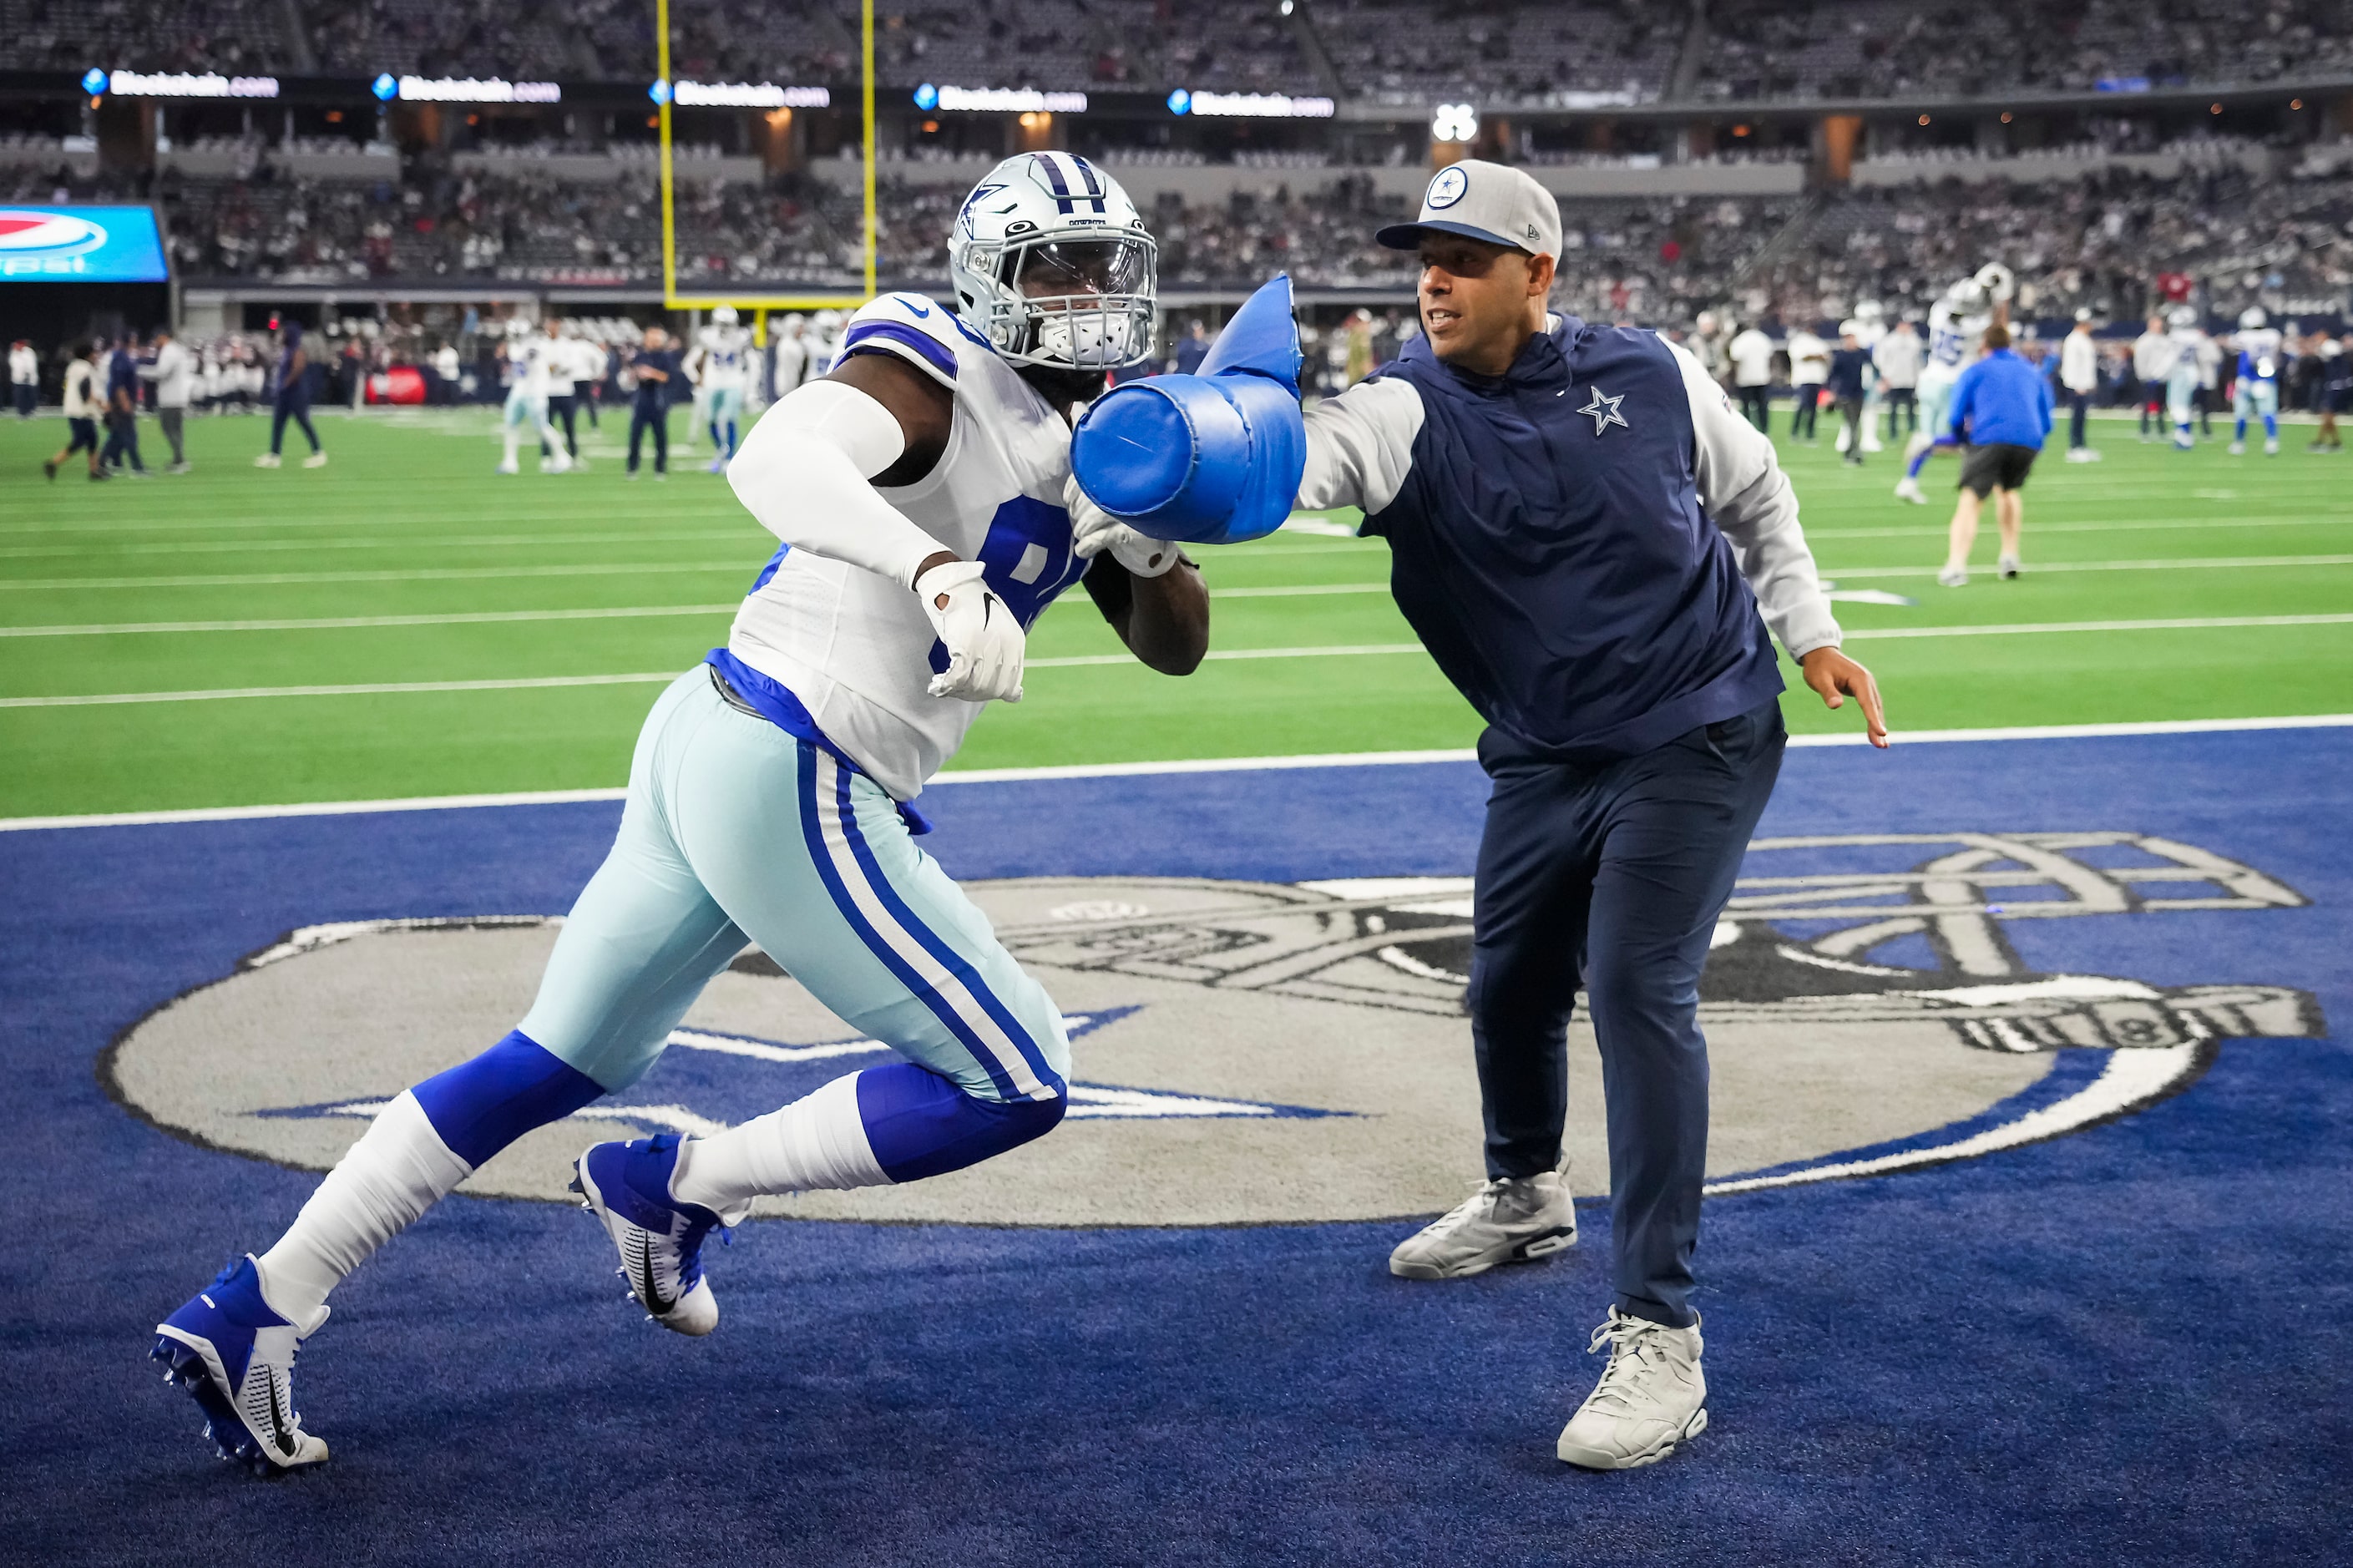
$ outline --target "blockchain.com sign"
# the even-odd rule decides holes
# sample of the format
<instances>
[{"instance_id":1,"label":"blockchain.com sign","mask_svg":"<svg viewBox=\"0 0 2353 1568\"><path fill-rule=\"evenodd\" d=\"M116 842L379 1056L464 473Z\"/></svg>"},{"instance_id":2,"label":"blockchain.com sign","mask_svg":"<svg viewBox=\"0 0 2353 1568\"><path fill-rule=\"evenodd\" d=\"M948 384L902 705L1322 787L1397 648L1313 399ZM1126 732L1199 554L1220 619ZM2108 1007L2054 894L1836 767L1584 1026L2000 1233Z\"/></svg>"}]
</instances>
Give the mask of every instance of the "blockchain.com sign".
<instances>
[{"instance_id":1,"label":"blockchain.com sign","mask_svg":"<svg viewBox=\"0 0 2353 1568\"><path fill-rule=\"evenodd\" d=\"M0 206L0 279L17 281L118 282L164 282L170 279L153 209L132 205Z\"/></svg>"}]
</instances>

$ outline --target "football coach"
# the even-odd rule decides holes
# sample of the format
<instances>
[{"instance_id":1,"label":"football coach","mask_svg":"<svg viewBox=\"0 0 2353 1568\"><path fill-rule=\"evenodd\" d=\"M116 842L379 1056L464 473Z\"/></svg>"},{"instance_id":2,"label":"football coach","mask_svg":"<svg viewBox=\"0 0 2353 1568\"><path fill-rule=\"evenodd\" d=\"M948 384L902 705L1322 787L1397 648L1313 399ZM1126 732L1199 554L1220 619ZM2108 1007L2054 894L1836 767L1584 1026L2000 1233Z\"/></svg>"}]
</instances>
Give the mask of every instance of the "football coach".
<instances>
[{"instance_id":1,"label":"football coach","mask_svg":"<svg viewBox=\"0 0 2353 1568\"><path fill-rule=\"evenodd\" d=\"M1416 222L1380 229L1379 243L1419 254L1421 335L1379 374L1308 412L1300 508L1361 507L1364 533L1389 542L1394 599L1440 668L1486 721L1478 757L1493 782L1478 858L1469 1009L1483 1110L1487 1181L1471 1199L1396 1248L1391 1272L1416 1279L1455 1279L1571 1245L1576 1220L1563 1166L1567 1027L1581 981L1600 1053L1609 1152L1615 1300L1588 1349L1610 1348L1607 1371L1559 1437L1558 1457L1587 1468L1630 1468L1661 1459L1706 1424L1698 1315L1690 1304L1708 1127L1708 1065L1696 1016L1699 975L1751 834L1772 792L1786 740L1771 631L1831 709L1856 700L1874 745L1886 744L1881 700L1870 672L1847 658L1770 441L1738 416L1693 356L1653 332L1547 313L1562 234L1556 203L1533 177L1504 165L1467 160L1435 175Z\"/></svg>"}]
</instances>

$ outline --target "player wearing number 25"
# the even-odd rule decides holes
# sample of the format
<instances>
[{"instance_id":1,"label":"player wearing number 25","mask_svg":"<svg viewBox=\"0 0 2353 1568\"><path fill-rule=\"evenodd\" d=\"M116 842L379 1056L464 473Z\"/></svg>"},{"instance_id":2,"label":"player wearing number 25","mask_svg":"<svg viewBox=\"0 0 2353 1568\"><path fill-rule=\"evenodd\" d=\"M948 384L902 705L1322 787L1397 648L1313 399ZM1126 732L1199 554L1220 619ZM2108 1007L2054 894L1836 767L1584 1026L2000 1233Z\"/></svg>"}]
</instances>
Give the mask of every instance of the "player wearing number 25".
<instances>
[{"instance_id":1,"label":"player wearing number 25","mask_svg":"<svg viewBox=\"0 0 2353 1568\"><path fill-rule=\"evenodd\" d=\"M1478 862L1469 1005L1486 1124L1486 1181L1468 1202L1396 1248L1391 1271L1410 1279L1452 1279L1571 1246L1576 1218L1562 1163L1567 1020L1581 983L1604 1058L1616 1299L1592 1346L1611 1345L1609 1370L1559 1439L1559 1457L1584 1467L1622 1468L1660 1459L1706 1422L1698 1317L1689 1303L1708 1124L1706 1047L1696 1024L1697 979L1747 841L1774 784L1784 741L1770 627L1831 707L1858 699L1875 742L1884 742L1878 697L1869 674L1845 657L1774 450L1687 353L1647 331L1598 326L1546 310L1561 241L1557 205L1525 173L1472 160L1438 173L1416 222L1380 230L1380 243L1419 253L1422 334L1384 371L1305 414L1297 506L1362 508L1365 533L1389 542L1395 600L1441 669L1488 722L1478 753L1493 782ZM1173 376L1115 390L1088 413L1074 446L1074 477L1093 502L1148 534L1153 521L1122 506L1159 400L1214 410ZM1124 418L1140 426L1123 443L1110 427Z\"/></svg>"},{"instance_id":2,"label":"player wearing number 25","mask_svg":"<svg viewBox=\"0 0 2353 1568\"><path fill-rule=\"evenodd\" d=\"M1164 673L1187 674L1207 650L1208 603L1198 572L1174 547L1126 539L1083 557L1066 508L1071 410L1153 350L1155 245L1124 193L1083 160L1052 152L1006 160L969 196L948 246L962 316L913 295L884 296L855 314L834 369L772 406L728 468L734 493L783 542L751 586L726 644L659 698L639 737L617 843L569 913L529 1013L501 1042L396 1098L328 1176L276 1247L232 1266L159 1326L155 1354L202 1407L217 1447L264 1474L324 1461L325 1443L301 1429L290 1383L296 1345L325 1321L327 1293L382 1244L513 1140L638 1079L707 982L754 942L851 1028L897 1047L903 1060L841 1077L803 1100L711 1137L596 1143L576 1161L576 1190L615 1243L630 1292L664 1328L700 1337L719 1322L702 1249L712 1230L741 1221L759 1194L911 1182L971 1165L1048 1132L1062 1117L1070 1061L1063 1017L915 837L928 829L909 804L958 746L985 701L1020 699L1024 630L1057 595L1081 580L1135 656Z\"/></svg>"}]
</instances>

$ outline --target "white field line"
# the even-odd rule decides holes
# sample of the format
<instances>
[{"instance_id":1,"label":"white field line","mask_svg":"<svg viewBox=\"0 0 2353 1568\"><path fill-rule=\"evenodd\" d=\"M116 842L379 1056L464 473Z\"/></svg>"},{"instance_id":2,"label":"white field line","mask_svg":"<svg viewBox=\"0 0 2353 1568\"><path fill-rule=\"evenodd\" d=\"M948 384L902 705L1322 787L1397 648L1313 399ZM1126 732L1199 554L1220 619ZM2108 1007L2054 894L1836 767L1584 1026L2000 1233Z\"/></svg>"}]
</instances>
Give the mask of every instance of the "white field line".
<instances>
[{"instance_id":1,"label":"white field line","mask_svg":"<svg viewBox=\"0 0 2353 1568\"><path fill-rule=\"evenodd\" d=\"M589 687L670 681L680 671L548 677L222 689L0 698L0 710L284 698L339 697ZM2067 634L2353 624L2353 613L2337 614L1863 629L1848 632L1851 638L1873 638ZM1363 645L1321 645L1271 648L1213 649L1205 656L1211 662L1325 658L1416 656L1426 653L1419 642ZM1128 666L1135 662L1131 654L1047 657L1025 661L1027 669Z\"/></svg>"},{"instance_id":2,"label":"white field line","mask_svg":"<svg viewBox=\"0 0 2353 1568\"><path fill-rule=\"evenodd\" d=\"M398 536L351 539L236 540L102 545L88 543L0 547L0 559L89 556L94 549L103 549L109 558L177 553L237 553L300 551L307 552L334 550L441 550L607 544L659 545L679 542L735 542L754 544L765 535L751 528L691 531L642 530L627 532L528 535Z\"/></svg>"},{"instance_id":3,"label":"white field line","mask_svg":"<svg viewBox=\"0 0 2353 1568\"><path fill-rule=\"evenodd\" d=\"M741 572L752 564L747 559L714 563L607 563L527 567L427 568L398 570L105 578L43 578L0 582L0 590L238 586L339 583L468 580L643 574ZM2027 568L2035 573L2162 571L2325 567L2353 564L2353 553L2318 555L2226 557L2132 561L2036 563ZM1253 587L1219 590L1224 596L1274 597L1386 591L1388 583L1374 583ZM1936 566L1831 567L1839 577L1934 577Z\"/></svg>"},{"instance_id":4,"label":"white field line","mask_svg":"<svg viewBox=\"0 0 2353 1568\"><path fill-rule=\"evenodd\" d=\"M0 626L0 637L97 637L159 633L301 631L704 616L735 613L741 601L722 604L370 616L339 617Z\"/></svg>"},{"instance_id":5,"label":"white field line","mask_svg":"<svg viewBox=\"0 0 2353 1568\"><path fill-rule=\"evenodd\" d=\"M2297 526L2353 528L2353 516L2330 517L2306 515L2241 516L2227 521L2200 522L2178 520L2127 521L2033 522L2031 534L2095 532L2129 532ZM1806 539L1919 539L1932 542L1945 531L1945 521L1932 517L1917 527L1806 527Z\"/></svg>"},{"instance_id":6,"label":"white field line","mask_svg":"<svg viewBox=\"0 0 2353 1568\"><path fill-rule=\"evenodd\" d=\"M215 587L331 584L482 580L590 576L756 572L756 563L741 559L722 563L627 563L534 566L361 570L307 573L194 574L139 577L98 577L0 580L0 590L68 591L80 589L138 589L162 587Z\"/></svg>"},{"instance_id":7,"label":"white field line","mask_svg":"<svg viewBox=\"0 0 2353 1568\"><path fill-rule=\"evenodd\" d=\"M94 826L155 825L623 800L627 790L616 788L272 805L0 819L0 832ZM934 775L932 785L1370 766L1472 763L1477 753L1466 748L1457 749L960 770ZM1914 731L1896 737L1904 743L1950 743L2353 728L2353 712L2344 714ZM1796 749L1866 744L1861 732L1793 735L1788 743Z\"/></svg>"}]
</instances>

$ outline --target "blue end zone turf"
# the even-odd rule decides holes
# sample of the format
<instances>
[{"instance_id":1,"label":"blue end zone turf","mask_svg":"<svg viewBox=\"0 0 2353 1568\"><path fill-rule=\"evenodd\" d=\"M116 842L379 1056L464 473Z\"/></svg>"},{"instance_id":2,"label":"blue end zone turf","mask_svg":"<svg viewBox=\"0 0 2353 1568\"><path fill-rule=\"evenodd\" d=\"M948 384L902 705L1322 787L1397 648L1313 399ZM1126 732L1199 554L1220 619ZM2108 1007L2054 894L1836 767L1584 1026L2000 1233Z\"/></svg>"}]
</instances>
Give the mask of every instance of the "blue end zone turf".
<instances>
[{"instance_id":1,"label":"blue end zone turf","mask_svg":"<svg viewBox=\"0 0 2353 1568\"><path fill-rule=\"evenodd\" d=\"M2073 1135L1896 1175L1739 1194L1710 1202L1699 1259L1714 1424L1686 1452L1653 1470L1594 1477L1558 1465L1552 1440L1599 1369L1579 1352L1606 1298L1607 1208L1588 1203L1584 1245L1555 1263L1440 1286L1393 1281L1382 1268L1397 1223L1118 1231L763 1222L724 1259L723 1332L683 1342L623 1308L602 1234L559 1205L457 1197L345 1286L297 1374L301 1415L335 1453L323 1471L266 1488L208 1459L192 1408L144 1361L154 1323L237 1252L267 1245L317 1177L193 1145L108 1099L98 1058L142 1017L297 927L346 920L560 912L603 855L618 806L595 804L32 832L0 835L0 1016L11 1122L0 1534L10 1560L811 1563L2314 1562L2340 1559L2353 1507L2346 1368L2353 1363L2353 1062L2334 1037L2224 1040L2201 1080L2146 1109ZM2332 1027L2353 1015L2353 731L2303 731L1793 751L1763 836L2129 831L2226 856L2300 892L2306 906L2009 921L2002 931L2035 974L2125 976L2151 987L2284 986L2312 992ZM952 785L927 794L934 851L956 876L1182 875L1267 880L1468 874L1482 785L1468 764ZM2072 1051L2007 1117L2074 1091L2094 1053Z\"/></svg>"}]
</instances>

